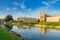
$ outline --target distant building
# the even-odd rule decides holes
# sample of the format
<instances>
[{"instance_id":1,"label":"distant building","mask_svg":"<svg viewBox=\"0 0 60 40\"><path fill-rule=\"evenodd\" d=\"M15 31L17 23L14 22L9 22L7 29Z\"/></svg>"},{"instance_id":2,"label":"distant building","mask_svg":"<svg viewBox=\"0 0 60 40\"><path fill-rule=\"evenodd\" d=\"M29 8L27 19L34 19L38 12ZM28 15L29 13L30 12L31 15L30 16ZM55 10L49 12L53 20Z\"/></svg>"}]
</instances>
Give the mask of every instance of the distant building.
<instances>
[{"instance_id":1,"label":"distant building","mask_svg":"<svg viewBox=\"0 0 60 40\"><path fill-rule=\"evenodd\" d=\"M40 13L40 22L60 22L60 16L56 16L46 15L45 12L41 12L43 13Z\"/></svg>"},{"instance_id":2,"label":"distant building","mask_svg":"<svg viewBox=\"0 0 60 40\"><path fill-rule=\"evenodd\" d=\"M37 19L36 18L32 18L24 17L18 17L20 18L16 18L15 21L27 22L37 22Z\"/></svg>"},{"instance_id":3,"label":"distant building","mask_svg":"<svg viewBox=\"0 0 60 40\"><path fill-rule=\"evenodd\" d=\"M45 22L46 21L46 17L45 13L40 13L40 22Z\"/></svg>"},{"instance_id":4,"label":"distant building","mask_svg":"<svg viewBox=\"0 0 60 40\"><path fill-rule=\"evenodd\" d=\"M56 17L52 16L54 17L47 17L46 20L48 22L60 22L60 16L54 16Z\"/></svg>"}]
</instances>

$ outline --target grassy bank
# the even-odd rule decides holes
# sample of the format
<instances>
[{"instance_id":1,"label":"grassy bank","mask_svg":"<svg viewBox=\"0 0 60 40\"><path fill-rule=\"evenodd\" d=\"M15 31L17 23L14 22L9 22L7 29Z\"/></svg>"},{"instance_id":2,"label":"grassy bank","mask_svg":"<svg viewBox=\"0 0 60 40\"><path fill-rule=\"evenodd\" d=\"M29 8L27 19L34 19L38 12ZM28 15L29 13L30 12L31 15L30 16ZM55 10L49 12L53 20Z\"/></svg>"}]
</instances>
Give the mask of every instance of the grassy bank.
<instances>
[{"instance_id":1,"label":"grassy bank","mask_svg":"<svg viewBox=\"0 0 60 40\"><path fill-rule=\"evenodd\" d=\"M12 22L13 25L26 25L24 24L30 25L28 24L34 25L39 23L37 22Z\"/></svg>"},{"instance_id":2,"label":"grassy bank","mask_svg":"<svg viewBox=\"0 0 60 40\"><path fill-rule=\"evenodd\" d=\"M0 40L22 40L22 38L20 38L13 34L8 32L8 31L0 27Z\"/></svg>"},{"instance_id":3,"label":"grassy bank","mask_svg":"<svg viewBox=\"0 0 60 40\"><path fill-rule=\"evenodd\" d=\"M60 26L60 22L40 22L36 24L41 25L53 26Z\"/></svg>"},{"instance_id":4,"label":"grassy bank","mask_svg":"<svg viewBox=\"0 0 60 40\"><path fill-rule=\"evenodd\" d=\"M60 22L12 22L12 24L19 25L29 24L36 25L34 24L42 25L53 26L60 26Z\"/></svg>"}]
</instances>

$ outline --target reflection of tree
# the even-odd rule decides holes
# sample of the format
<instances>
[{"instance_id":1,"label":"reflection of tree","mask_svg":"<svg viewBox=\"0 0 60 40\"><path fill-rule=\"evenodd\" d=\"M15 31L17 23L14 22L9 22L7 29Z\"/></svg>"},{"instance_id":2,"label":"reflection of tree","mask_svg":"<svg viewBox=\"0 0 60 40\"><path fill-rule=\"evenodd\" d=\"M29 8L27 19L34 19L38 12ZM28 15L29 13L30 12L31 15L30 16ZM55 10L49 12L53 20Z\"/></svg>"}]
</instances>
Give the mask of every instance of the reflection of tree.
<instances>
[{"instance_id":1,"label":"reflection of tree","mask_svg":"<svg viewBox=\"0 0 60 40\"><path fill-rule=\"evenodd\" d=\"M0 24L4 24L4 20L2 19L0 19Z\"/></svg>"},{"instance_id":2,"label":"reflection of tree","mask_svg":"<svg viewBox=\"0 0 60 40\"><path fill-rule=\"evenodd\" d=\"M11 30L13 25L12 26L11 22L5 22L5 24L4 24L7 29L10 30Z\"/></svg>"}]
</instances>

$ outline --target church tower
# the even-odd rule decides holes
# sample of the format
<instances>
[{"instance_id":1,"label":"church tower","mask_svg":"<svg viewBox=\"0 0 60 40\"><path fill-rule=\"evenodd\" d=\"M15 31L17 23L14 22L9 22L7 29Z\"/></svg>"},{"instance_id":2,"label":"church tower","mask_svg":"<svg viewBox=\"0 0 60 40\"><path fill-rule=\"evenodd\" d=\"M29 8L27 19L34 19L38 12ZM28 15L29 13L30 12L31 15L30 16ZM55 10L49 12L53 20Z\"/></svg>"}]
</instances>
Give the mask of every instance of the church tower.
<instances>
[{"instance_id":1,"label":"church tower","mask_svg":"<svg viewBox=\"0 0 60 40\"><path fill-rule=\"evenodd\" d=\"M40 15L40 22L46 22L46 17L45 12L41 12Z\"/></svg>"}]
</instances>

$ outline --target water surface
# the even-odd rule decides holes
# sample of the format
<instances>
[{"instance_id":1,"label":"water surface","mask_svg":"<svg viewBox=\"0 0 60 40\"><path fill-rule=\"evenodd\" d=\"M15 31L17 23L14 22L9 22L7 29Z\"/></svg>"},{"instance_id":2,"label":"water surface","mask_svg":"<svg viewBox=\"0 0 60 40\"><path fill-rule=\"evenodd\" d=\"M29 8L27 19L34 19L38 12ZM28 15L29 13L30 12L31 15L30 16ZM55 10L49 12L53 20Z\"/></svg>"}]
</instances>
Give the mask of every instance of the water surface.
<instances>
[{"instance_id":1,"label":"water surface","mask_svg":"<svg viewBox=\"0 0 60 40\"><path fill-rule=\"evenodd\" d=\"M60 30L53 29L49 29L45 30L45 28L41 29L43 28L34 27L28 28L30 29L19 28L15 26L13 26L12 31L16 32L24 36L24 40L60 40Z\"/></svg>"}]
</instances>

